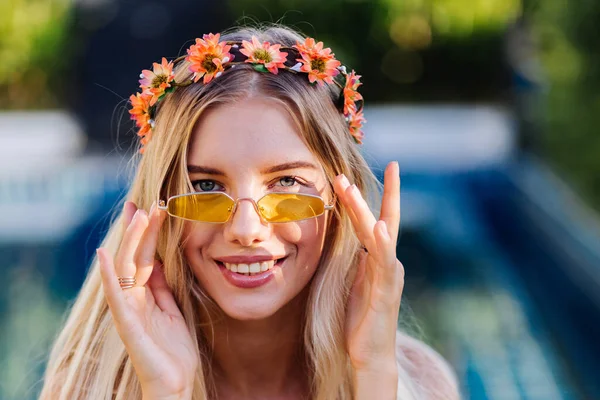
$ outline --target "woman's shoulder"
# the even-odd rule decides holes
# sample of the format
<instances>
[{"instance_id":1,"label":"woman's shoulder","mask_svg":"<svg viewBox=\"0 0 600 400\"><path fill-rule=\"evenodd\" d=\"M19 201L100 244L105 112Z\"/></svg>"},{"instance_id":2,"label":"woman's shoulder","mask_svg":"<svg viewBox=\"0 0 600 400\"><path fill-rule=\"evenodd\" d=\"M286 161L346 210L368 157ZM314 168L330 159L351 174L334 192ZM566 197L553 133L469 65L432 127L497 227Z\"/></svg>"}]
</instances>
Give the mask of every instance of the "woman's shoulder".
<instances>
[{"instance_id":1,"label":"woman's shoulder","mask_svg":"<svg viewBox=\"0 0 600 400\"><path fill-rule=\"evenodd\" d=\"M442 356L429 346L423 342L398 331L396 343L396 356L398 363L401 367L399 385L400 386L404 377L411 382L406 385L412 387L411 391L420 399L433 400L451 400L460 399L459 389L458 381L454 372L448 363ZM402 390L399 386L399 392Z\"/></svg>"}]
</instances>

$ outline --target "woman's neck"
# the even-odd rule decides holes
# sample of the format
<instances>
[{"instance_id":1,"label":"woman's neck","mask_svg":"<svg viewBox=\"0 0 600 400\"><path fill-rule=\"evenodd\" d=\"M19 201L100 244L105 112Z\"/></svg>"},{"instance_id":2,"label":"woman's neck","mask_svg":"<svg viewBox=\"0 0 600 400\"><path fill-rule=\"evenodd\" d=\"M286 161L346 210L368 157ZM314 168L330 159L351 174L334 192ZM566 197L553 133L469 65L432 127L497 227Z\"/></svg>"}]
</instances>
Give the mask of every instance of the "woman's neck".
<instances>
[{"instance_id":1,"label":"woman's neck","mask_svg":"<svg viewBox=\"0 0 600 400\"><path fill-rule=\"evenodd\" d=\"M266 319L251 321L239 321L226 317L214 326L213 359L212 366L219 398L291 398L293 393L307 395L308 381L303 350L303 322L305 318L306 294L300 294L293 300L275 314Z\"/></svg>"}]
</instances>

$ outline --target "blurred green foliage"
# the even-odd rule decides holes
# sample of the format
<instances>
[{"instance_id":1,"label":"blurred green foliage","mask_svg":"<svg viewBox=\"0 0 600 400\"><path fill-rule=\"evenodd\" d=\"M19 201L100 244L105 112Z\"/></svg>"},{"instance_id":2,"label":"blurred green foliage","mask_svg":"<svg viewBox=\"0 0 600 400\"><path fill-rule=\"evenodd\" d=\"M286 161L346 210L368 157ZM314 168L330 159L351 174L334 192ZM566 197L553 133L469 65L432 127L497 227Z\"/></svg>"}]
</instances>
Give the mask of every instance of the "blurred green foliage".
<instances>
[{"instance_id":1,"label":"blurred green foliage","mask_svg":"<svg viewBox=\"0 0 600 400\"><path fill-rule=\"evenodd\" d=\"M68 63L68 23L72 1L66 0L1 0L0 8L0 109L57 108L67 79L64 75L65 68Z\"/></svg>"},{"instance_id":2,"label":"blurred green foliage","mask_svg":"<svg viewBox=\"0 0 600 400\"><path fill-rule=\"evenodd\" d=\"M231 14L235 17L243 16L239 21L243 24L254 21L282 22L322 41L335 50L337 57L363 75L363 93L370 103L394 101L475 101L500 96L498 87L502 85L502 37L505 27L520 13L520 0L331 0L326 2L314 0L229 0Z\"/></svg>"},{"instance_id":3,"label":"blurred green foliage","mask_svg":"<svg viewBox=\"0 0 600 400\"><path fill-rule=\"evenodd\" d=\"M595 131L600 124L600 58L597 24L600 19L600 1L586 0L571 4L558 0L309 0L229 0L230 13L242 24L255 21L282 22L322 41L335 50L337 57L363 75L363 93L369 103L394 101L409 102L467 102L478 101L512 103L515 94L508 91L511 81L506 52L506 34L518 19L524 22L533 44L531 57L542 66L535 79L529 103L517 102L517 106L531 108L519 111L534 119L533 124L523 125L535 142L532 148L560 170L569 182L591 202L595 208L600 209L600 185L595 184L600 174L600 136Z\"/></svg>"},{"instance_id":4,"label":"blurred green foliage","mask_svg":"<svg viewBox=\"0 0 600 400\"><path fill-rule=\"evenodd\" d=\"M339 59L363 75L363 93L369 103L397 101L410 102L466 102L479 101L502 102L511 100L506 90L510 83L504 50L506 30L519 17L528 23L544 73L540 78L544 90L537 96L538 152L565 173L570 182L600 210L600 185L594 184L600 174L600 136L595 131L600 122L600 57L596 25L600 18L600 1L586 0L570 5L560 0L327 0L228 0L230 15L243 23L250 21L281 21L323 41L335 50ZM69 36L73 2L68 0L3 0L0 5L0 109L56 108L63 104L69 82L67 68L76 49Z\"/></svg>"},{"instance_id":5,"label":"blurred green foliage","mask_svg":"<svg viewBox=\"0 0 600 400\"><path fill-rule=\"evenodd\" d=\"M333 0L325 2L314 0L269 0L258 2L254 0L228 0L232 16L244 16L239 22L265 21L280 22L294 27L335 49L337 57L363 75L363 92L370 102L403 101L456 101L497 100L505 95L501 90L508 80L503 63L503 44L505 29L521 14L521 0Z\"/></svg>"},{"instance_id":6,"label":"blurred green foliage","mask_svg":"<svg viewBox=\"0 0 600 400\"><path fill-rule=\"evenodd\" d=\"M597 130L600 125L600 45L598 41L598 23L600 19L600 1L587 0L571 4L556 0L534 0L525 3L524 14L530 20L535 38L538 43L540 57L546 74L547 92L545 96L543 123L541 129L544 158L563 172L567 179L596 209L600 211L600 186L598 182L600 175L600 135Z\"/></svg>"}]
</instances>

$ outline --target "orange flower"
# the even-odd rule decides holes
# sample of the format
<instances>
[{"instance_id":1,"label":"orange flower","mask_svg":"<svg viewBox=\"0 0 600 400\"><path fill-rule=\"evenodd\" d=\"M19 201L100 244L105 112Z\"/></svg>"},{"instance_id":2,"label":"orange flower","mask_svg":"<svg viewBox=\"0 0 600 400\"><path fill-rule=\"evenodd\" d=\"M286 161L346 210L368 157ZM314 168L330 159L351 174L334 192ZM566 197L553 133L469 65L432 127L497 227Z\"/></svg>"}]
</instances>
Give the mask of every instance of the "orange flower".
<instances>
[{"instance_id":1,"label":"orange flower","mask_svg":"<svg viewBox=\"0 0 600 400\"><path fill-rule=\"evenodd\" d=\"M139 82L144 94L153 95L150 101L150 105L154 105L159 98L164 94L166 88L171 87L171 83L174 79L173 68L173 62L168 62L163 56L161 64L153 63L153 70L143 70L140 76L142 78Z\"/></svg>"},{"instance_id":2,"label":"orange flower","mask_svg":"<svg viewBox=\"0 0 600 400\"><path fill-rule=\"evenodd\" d=\"M212 33L207 35L203 35L203 39L196 38L196 44L191 46L187 51L188 55L185 59L191 64L189 70L194 73L193 78L195 83L203 77L203 83L207 84L215 77L219 75L224 71L223 64L230 61L234 58L229 52L231 46L224 43L219 43L220 34L213 35Z\"/></svg>"},{"instance_id":3,"label":"orange flower","mask_svg":"<svg viewBox=\"0 0 600 400\"><path fill-rule=\"evenodd\" d=\"M350 133L358 144L362 144L362 139L364 138L364 134L361 129L366 120L364 117L362 109L357 111L353 107L347 117L349 129Z\"/></svg>"},{"instance_id":4,"label":"orange flower","mask_svg":"<svg viewBox=\"0 0 600 400\"><path fill-rule=\"evenodd\" d=\"M330 48L323 49L323 42L315 43L314 38L306 38L304 45L298 42L294 47L298 49L302 58L295 60L303 63L300 71L308 73L309 81L311 83L317 82L321 85L325 83L333 84L333 77L340 73L337 68L342 64L334 58Z\"/></svg>"},{"instance_id":5,"label":"orange flower","mask_svg":"<svg viewBox=\"0 0 600 400\"><path fill-rule=\"evenodd\" d=\"M152 131L148 131L146 135L141 137L140 142L141 146L139 150L139 152L140 154L144 154L147 145L151 139L152 137Z\"/></svg>"},{"instance_id":6,"label":"orange flower","mask_svg":"<svg viewBox=\"0 0 600 400\"><path fill-rule=\"evenodd\" d=\"M344 102L343 115L349 115L351 109L356 107L355 103L358 101L363 99L362 95L357 91L358 87L363 84L360 81L361 75L356 75L353 69L350 74L346 75L346 83L343 92L344 98Z\"/></svg>"},{"instance_id":7,"label":"orange flower","mask_svg":"<svg viewBox=\"0 0 600 400\"><path fill-rule=\"evenodd\" d=\"M151 132L147 132L149 133L143 137L140 141L140 143L142 146L146 146L149 142L152 137L152 133Z\"/></svg>"},{"instance_id":8,"label":"orange flower","mask_svg":"<svg viewBox=\"0 0 600 400\"><path fill-rule=\"evenodd\" d=\"M285 68L284 62L286 61L288 53L279 51L281 44L272 45L268 42L260 43L257 38L253 36L252 39L252 43L246 41L242 41L242 48L240 52L248 57L245 62L257 64L263 64L272 74L278 74L278 68Z\"/></svg>"},{"instance_id":9,"label":"orange flower","mask_svg":"<svg viewBox=\"0 0 600 400\"><path fill-rule=\"evenodd\" d=\"M129 111L132 120L136 120L136 126L141 129L137 132L138 136L143 136L147 134L151 129L151 119L149 113L150 102L153 96L149 94L139 93L134 94L130 96L130 100L132 107Z\"/></svg>"},{"instance_id":10,"label":"orange flower","mask_svg":"<svg viewBox=\"0 0 600 400\"><path fill-rule=\"evenodd\" d=\"M315 43L315 39L311 38L306 38L304 44L298 42L294 47L298 49L301 54L304 53L308 54L312 56L317 56L333 58L334 54L332 54L330 48L323 49L323 42Z\"/></svg>"}]
</instances>

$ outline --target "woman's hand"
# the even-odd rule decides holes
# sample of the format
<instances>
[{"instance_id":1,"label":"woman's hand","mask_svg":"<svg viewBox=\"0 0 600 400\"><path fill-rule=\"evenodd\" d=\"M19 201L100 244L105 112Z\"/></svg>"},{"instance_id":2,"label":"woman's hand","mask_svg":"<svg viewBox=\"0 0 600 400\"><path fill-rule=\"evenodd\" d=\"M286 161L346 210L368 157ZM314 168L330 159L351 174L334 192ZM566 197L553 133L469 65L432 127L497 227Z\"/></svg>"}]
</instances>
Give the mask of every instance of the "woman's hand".
<instances>
[{"instance_id":1,"label":"woman's hand","mask_svg":"<svg viewBox=\"0 0 600 400\"><path fill-rule=\"evenodd\" d=\"M144 210L137 210L133 203L127 202L124 207L123 218L125 231L120 248L114 258L106 249L101 248L97 250L104 291L116 328L124 344L140 383L144 399L191 399L193 383L198 363L198 357L196 347L183 317L166 282L160 263L154 259L160 227L166 214L153 205L148 216ZM121 289L117 278L135 276L137 283L133 288Z\"/></svg>"},{"instance_id":2,"label":"woman's hand","mask_svg":"<svg viewBox=\"0 0 600 400\"><path fill-rule=\"evenodd\" d=\"M398 164L394 162L387 165L384 175L384 188L379 221L375 218L356 186L350 184L344 175L338 176L333 184L336 193L349 215L359 240L367 249L361 256L349 299L345 329L349 356L359 381L363 377L376 377L382 381L368 386L387 392L381 384L385 381L393 392L390 396L395 396L397 377L395 348L398 317L404 282L404 270L402 264L396 259L396 245L400 221L400 181Z\"/></svg>"}]
</instances>

